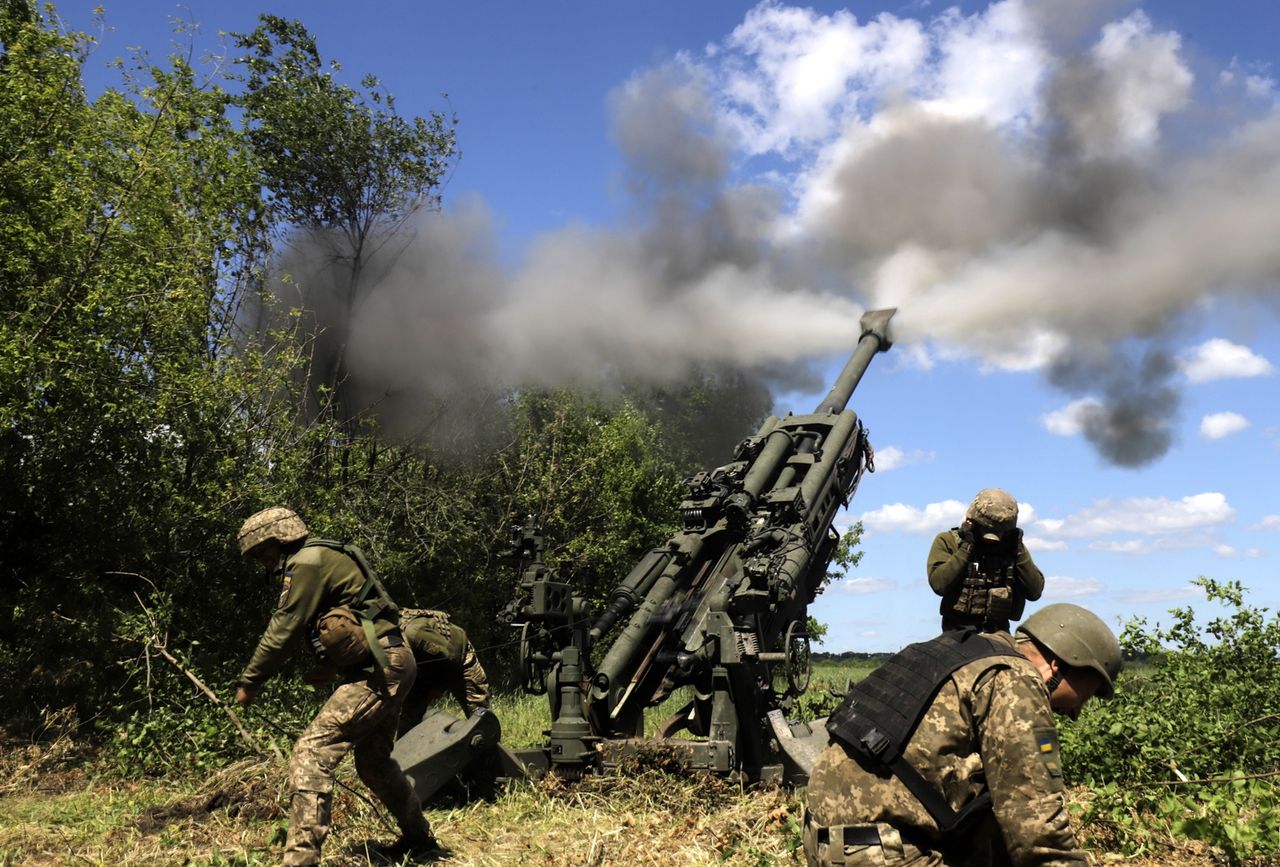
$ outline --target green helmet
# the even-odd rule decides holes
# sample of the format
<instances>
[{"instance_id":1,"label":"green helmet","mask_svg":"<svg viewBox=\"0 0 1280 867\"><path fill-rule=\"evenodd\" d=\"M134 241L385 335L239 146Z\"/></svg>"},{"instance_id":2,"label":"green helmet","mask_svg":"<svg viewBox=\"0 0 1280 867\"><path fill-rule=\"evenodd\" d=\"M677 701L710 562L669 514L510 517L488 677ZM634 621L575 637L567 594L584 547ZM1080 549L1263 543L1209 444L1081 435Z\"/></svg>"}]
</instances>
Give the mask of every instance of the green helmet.
<instances>
[{"instance_id":1,"label":"green helmet","mask_svg":"<svg viewBox=\"0 0 1280 867\"><path fill-rule=\"evenodd\" d=\"M1104 680L1097 693L1102 698L1110 698L1114 691L1114 681L1122 669L1121 651L1116 637L1109 627L1096 615L1082 607L1067 603L1055 603L1040 608L1017 628L1017 632L1027 635L1069 666L1094 669Z\"/></svg>"},{"instance_id":2,"label":"green helmet","mask_svg":"<svg viewBox=\"0 0 1280 867\"><path fill-rule=\"evenodd\" d=\"M286 544L306 538L309 532L305 524L297 514L286 507L277 506L262 510L249 517L242 526L238 534L239 549L242 556L248 556L252 549L266 541L274 540L282 544Z\"/></svg>"}]
</instances>

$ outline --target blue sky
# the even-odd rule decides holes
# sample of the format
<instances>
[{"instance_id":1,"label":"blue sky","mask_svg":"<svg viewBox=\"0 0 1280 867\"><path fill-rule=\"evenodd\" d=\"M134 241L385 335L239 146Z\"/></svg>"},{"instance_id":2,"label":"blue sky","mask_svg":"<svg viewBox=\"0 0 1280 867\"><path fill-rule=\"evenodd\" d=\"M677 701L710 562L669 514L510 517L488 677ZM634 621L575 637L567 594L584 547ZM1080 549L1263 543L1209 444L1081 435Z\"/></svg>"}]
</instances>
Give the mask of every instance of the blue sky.
<instances>
[{"instance_id":1,"label":"blue sky","mask_svg":"<svg viewBox=\"0 0 1280 867\"><path fill-rule=\"evenodd\" d=\"M97 65L140 45L166 53L171 15L197 21L196 53L220 51L219 31L251 29L260 10L302 19L349 74L377 73L405 113L456 112L462 156L444 189L445 214L428 224L369 324L370 344L414 345L414 326L460 311L472 317L493 378L518 370L543 383L582 379L601 366L675 376L686 362L734 361L785 374L806 363L820 371L799 389L777 388L779 409L810 411L839 365L863 307L898 305L896 347L876 359L853 400L880 454L880 471L866 478L847 518L866 525L863 564L822 596L812 612L831 626L826 650L891 650L936 631L938 603L925 584L924 561L933 534L956 524L978 488L1004 486L1024 504L1020 523L1048 582L1043 600L1083 603L1114 624L1135 615L1161 621L1171 605L1205 606L1187 582L1199 575L1244 581L1255 604L1278 606L1274 567L1280 547L1280 417L1275 400L1280 351L1280 71L1274 34L1280 31L1280 3L1034 2L790 6L700 2L423 4L107 2ZM445 286L472 301L442 308L395 289ZM378 363L403 372L443 364L427 346ZM71 27L95 30L89 2L58 6Z\"/></svg>"}]
</instances>

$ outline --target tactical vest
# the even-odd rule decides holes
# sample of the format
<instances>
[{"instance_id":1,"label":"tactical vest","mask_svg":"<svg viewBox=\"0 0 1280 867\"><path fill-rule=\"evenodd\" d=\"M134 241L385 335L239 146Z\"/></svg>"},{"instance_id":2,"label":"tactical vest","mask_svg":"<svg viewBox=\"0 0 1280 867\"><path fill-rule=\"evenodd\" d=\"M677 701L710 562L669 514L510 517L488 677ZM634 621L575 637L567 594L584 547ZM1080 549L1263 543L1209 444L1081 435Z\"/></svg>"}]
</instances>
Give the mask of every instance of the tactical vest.
<instances>
[{"instance_id":1,"label":"tactical vest","mask_svg":"<svg viewBox=\"0 0 1280 867\"><path fill-rule=\"evenodd\" d=\"M874 766L890 770L912 793L926 809L944 837L964 830L990 807L991 795L986 791L955 812L942 793L925 780L902 756L918 725L944 683L958 669L971 662L992 657L1021 656L1015 649L977 634L973 628L946 632L930 641L910 645L850 689L842 703L828 719L827 728L833 738L840 741Z\"/></svg>"},{"instance_id":2,"label":"tactical vest","mask_svg":"<svg viewBox=\"0 0 1280 867\"><path fill-rule=\"evenodd\" d=\"M432 656L445 657L450 656L457 627L452 624L446 612L429 609L402 609L400 613L402 629L408 636L411 632L424 647L414 647L415 656L420 649Z\"/></svg>"},{"instance_id":3,"label":"tactical vest","mask_svg":"<svg viewBox=\"0 0 1280 867\"><path fill-rule=\"evenodd\" d=\"M399 612L360 547L326 539L310 539L302 547L323 547L342 553L354 561L366 581L352 603L321 613L317 619L313 643L318 654L344 668L359 665L371 654L381 668L390 666L385 652L379 643L373 625L374 621L383 620L398 624Z\"/></svg>"},{"instance_id":4,"label":"tactical vest","mask_svg":"<svg viewBox=\"0 0 1280 867\"><path fill-rule=\"evenodd\" d=\"M1026 602L1015 593L1016 571L1016 553L1012 556L983 554L980 547L974 547L965 574L956 589L946 594L941 604L941 614L946 619L990 629L1007 629L1009 620L1020 619ZM954 528L952 532L958 545L960 537Z\"/></svg>"}]
</instances>

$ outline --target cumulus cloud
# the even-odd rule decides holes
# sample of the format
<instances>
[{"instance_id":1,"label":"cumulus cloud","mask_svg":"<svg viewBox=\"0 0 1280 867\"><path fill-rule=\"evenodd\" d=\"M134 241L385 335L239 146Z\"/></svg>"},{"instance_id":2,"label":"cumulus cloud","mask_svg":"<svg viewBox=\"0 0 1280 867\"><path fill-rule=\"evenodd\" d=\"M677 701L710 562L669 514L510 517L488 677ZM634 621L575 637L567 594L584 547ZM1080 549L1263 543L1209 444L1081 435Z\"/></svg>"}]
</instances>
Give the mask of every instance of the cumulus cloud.
<instances>
[{"instance_id":1,"label":"cumulus cloud","mask_svg":"<svg viewBox=\"0 0 1280 867\"><path fill-rule=\"evenodd\" d=\"M1248 419L1237 413L1229 411L1206 415L1202 419L1200 425L1200 435L1207 439L1215 440L1220 439L1245 429L1250 425Z\"/></svg>"},{"instance_id":2,"label":"cumulus cloud","mask_svg":"<svg viewBox=\"0 0 1280 867\"><path fill-rule=\"evenodd\" d=\"M1098 579L1092 578L1078 578L1063 576L1046 576L1044 592L1041 602L1055 600L1077 598L1101 593L1103 589L1102 583Z\"/></svg>"},{"instance_id":3,"label":"cumulus cloud","mask_svg":"<svg viewBox=\"0 0 1280 867\"><path fill-rule=\"evenodd\" d=\"M935 458L935 452L919 449L906 452L895 446L888 446L875 449L875 467L878 472L889 471L914 464L930 462Z\"/></svg>"},{"instance_id":4,"label":"cumulus cloud","mask_svg":"<svg viewBox=\"0 0 1280 867\"><path fill-rule=\"evenodd\" d=\"M840 586L843 591L855 595L863 595L888 591L896 588L896 582L891 579L867 577L868 578L849 578L841 581Z\"/></svg>"},{"instance_id":5,"label":"cumulus cloud","mask_svg":"<svg viewBox=\"0 0 1280 867\"><path fill-rule=\"evenodd\" d=\"M1024 535L1023 541L1028 550L1033 552L1050 551L1060 551L1065 550L1069 547L1066 542L1060 539L1050 539L1036 535Z\"/></svg>"},{"instance_id":6,"label":"cumulus cloud","mask_svg":"<svg viewBox=\"0 0 1280 867\"><path fill-rule=\"evenodd\" d=\"M1103 499L1065 518L1041 518L1037 524L1037 531L1058 538L1098 537L1119 533L1153 535L1201 530L1217 526L1234 520L1237 511L1228 503L1226 496L1219 492L1204 492L1175 500L1167 498L1128 498L1119 500Z\"/></svg>"},{"instance_id":7,"label":"cumulus cloud","mask_svg":"<svg viewBox=\"0 0 1280 867\"><path fill-rule=\"evenodd\" d=\"M1118 597L1121 602L1136 604L1169 603L1204 597L1204 589L1197 585L1188 584L1177 588L1142 590L1122 594Z\"/></svg>"},{"instance_id":8,"label":"cumulus cloud","mask_svg":"<svg viewBox=\"0 0 1280 867\"><path fill-rule=\"evenodd\" d=\"M1276 530L1280 530L1280 514L1266 515L1255 527L1255 529Z\"/></svg>"},{"instance_id":9,"label":"cumulus cloud","mask_svg":"<svg viewBox=\"0 0 1280 867\"><path fill-rule=\"evenodd\" d=\"M1060 436L1077 436L1083 431L1086 420L1092 415L1101 410L1102 404L1094 398L1081 398L1070 402L1064 406L1041 416L1041 423L1048 432Z\"/></svg>"},{"instance_id":10,"label":"cumulus cloud","mask_svg":"<svg viewBox=\"0 0 1280 867\"><path fill-rule=\"evenodd\" d=\"M1269 375L1274 372L1274 366L1265 358L1246 347L1218 337L1207 341L1194 348L1181 359L1181 366L1187 378L1192 382L1198 383L1227 378L1242 378Z\"/></svg>"},{"instance_id":11,"label":"cumulus cloud","mask_svg":"<svg viewBox=\"0 0 1280 867\"><path fill-rule=\"evenodd\" d=\"M936 533L943 529L958 525L963 519L968 504L957 500L947 500L937 503L932 503L920 508L901 503L889 504L877 509L863 513L859 519L868 531L883 532Z\"/></svg>"}]
</instances>

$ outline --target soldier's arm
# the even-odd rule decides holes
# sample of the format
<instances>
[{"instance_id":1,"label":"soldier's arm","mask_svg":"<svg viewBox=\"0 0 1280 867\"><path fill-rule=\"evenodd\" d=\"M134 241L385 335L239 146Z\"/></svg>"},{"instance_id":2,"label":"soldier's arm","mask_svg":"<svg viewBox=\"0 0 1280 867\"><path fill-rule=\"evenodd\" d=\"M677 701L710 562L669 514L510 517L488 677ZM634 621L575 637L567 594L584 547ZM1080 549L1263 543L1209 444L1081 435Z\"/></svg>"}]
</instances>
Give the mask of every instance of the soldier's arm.
<instances>
[{"instance_id":1,"label":"soldier's arm","mask_svg":"<svg viewBox=\"0 0 1280 867\"><path fill-rule=\"evenodd\" d=\"M927 568L929 584L936 594L943 595L957 582L962 580L968 568L970 552L970 545L965 542L959 542L951 531L947 531L936 535L928 555Z\"/></svg>"},{"instance_id":2,"label":"soldier's arm","mask_svg":"<svg viewBox=\"0 0 1280 867\"><path fill-rule=\"evenodd\" d=\"M975 714L987 783L992 796L994 813L1012 863L1028 867L1078 867L1088 862L1078 848L1066 806L1056 729L1045 691L1036 674L1021 668L1000 669L975 690Z\"/></svg>"},{"instance_id":3,"label":"soldier's arm","mask_svg":"<svg viewBox=\"0 0 1280 867\"><path fill-rule=\"evenodd\" d=\"M1027 599L1031 601L1038 600L1042 594L1045 581L1043 573L1034 562L1025 544L1019 542L1018 550L1015 565L1015 576L1023 588Z\"/></svg>"},{"instance_id":4,"label":"soldier's arm","mask_svg":"<svg viewBox=\"0 0 1280 867\"><path fill-rule=\"evenodd\" d=\"M241 684L259 686L279 671L304 638L307 625L319 607L323 584L317 568L306 564L292 566L292 570L286 572L287 585L282 590L278 605L249 662L239 678Z\"/></svg>"}]
</instances>

